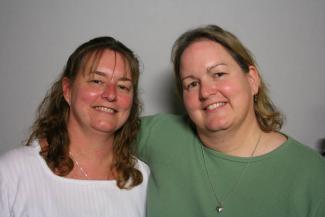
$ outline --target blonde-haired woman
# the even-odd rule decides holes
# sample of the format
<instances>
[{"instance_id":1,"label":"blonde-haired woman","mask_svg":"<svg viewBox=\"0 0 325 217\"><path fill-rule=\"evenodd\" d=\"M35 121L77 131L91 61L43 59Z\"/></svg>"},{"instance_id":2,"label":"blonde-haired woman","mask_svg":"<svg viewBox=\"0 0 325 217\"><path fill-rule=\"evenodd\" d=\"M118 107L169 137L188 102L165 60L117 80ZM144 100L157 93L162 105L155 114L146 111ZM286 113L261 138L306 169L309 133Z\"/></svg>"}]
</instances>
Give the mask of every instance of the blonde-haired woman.
<instances>
[{"instance_id":1,"label":"blonde-haired woman","mask_svg":"<svg viewBox=\"0 0 325 217\"><path fill-rule=\"evenodd\" d=\"M191 30L181 35L174 44L172 56L177 87L188 115L181 117L170 115L158 115L142 119L141 134L138 147L141 158L151 167L151 178L148 193L148 217L169 216L184 216L188 217L207 216L239 217L310 216L318 217L325 216L325 160L317 153L279 131L282 125L282 116L270 100L264 83L252 55L233 34L215 25L210 25Z\"/></svg>"}]
</instances>

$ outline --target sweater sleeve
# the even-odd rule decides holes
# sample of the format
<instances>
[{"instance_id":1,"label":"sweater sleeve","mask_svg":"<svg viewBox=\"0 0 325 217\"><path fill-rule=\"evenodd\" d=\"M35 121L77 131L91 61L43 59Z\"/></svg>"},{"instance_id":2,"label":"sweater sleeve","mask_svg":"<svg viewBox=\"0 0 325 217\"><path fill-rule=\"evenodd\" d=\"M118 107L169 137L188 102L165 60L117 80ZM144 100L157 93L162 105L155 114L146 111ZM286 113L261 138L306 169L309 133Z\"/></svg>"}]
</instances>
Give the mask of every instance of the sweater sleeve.
<instances>
[{"instance_id":1,"label":"sweater sleeve","mask_svg":"<svg viewBox=\"0 0 325 217\"><path fill-rule=\"evenodd\" d=\"M151 133L150 132L153 126L154 126L154 122L155 116L144 116L146 117L142 117L141 120L140 130L137 137L136 148L136 154L138 158L147 163L148 161L148 157L146 153L146 149L148 144L148 138L149 138Z\"/></svg>"}]
</instances>

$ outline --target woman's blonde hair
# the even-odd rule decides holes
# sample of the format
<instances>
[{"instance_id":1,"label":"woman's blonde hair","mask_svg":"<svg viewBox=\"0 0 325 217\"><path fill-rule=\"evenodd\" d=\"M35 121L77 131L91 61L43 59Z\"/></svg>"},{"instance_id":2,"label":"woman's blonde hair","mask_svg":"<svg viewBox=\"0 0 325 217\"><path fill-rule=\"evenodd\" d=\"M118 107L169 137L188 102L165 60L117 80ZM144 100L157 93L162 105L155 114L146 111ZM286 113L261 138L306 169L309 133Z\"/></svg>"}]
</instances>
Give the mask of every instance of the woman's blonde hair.
<instances>
[{"instance_id":1,"label":"woman's blonde hair","mask_svg":"<svg viewBox=\"0 0 325 217\"><path fill-rule=\"evenodd\" d=\"M246 48L244 46L236 36L216 25L208 25L202 27L196 28L183 33L175 42L173 46L171 58L173 63L177 90L182 99L183 89L180 72L181 58L184 51L187 47L198 40L207 39L215 42L223 46L245 73L249 73L249 67L253 66L257 69L259 69L250 51ZM260 84L258 92L254 97L254 110L260 127L264 132L275 131L281 129L283 122L283 116L275 106L268 95L268 90L259 72L260 80Z\"/></svg>"}]
</instances>

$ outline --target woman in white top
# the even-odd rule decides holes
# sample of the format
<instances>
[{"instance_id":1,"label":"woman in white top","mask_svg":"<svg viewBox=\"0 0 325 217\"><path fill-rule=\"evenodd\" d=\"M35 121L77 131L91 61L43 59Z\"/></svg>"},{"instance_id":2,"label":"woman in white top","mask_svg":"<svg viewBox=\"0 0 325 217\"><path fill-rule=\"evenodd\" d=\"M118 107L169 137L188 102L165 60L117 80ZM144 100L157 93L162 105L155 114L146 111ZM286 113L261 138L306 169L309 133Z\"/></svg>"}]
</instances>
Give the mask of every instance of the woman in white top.
<instances>
[{"instance_id":1,"label":"woman in white top","mask_svg":"<svg viewBox=\"0 0 325 217\"><path fill-rule=\"evenodd\" d=\"M137 58L132 51L120 42L111 37L100 37L91 40L78 47L69 58L63 72L60 77L53 85L39 107L37 118L33 125L31 134L25 147L21 147L8 152L0 157L0 212L2 217L21 216L45 217L50 216L79 216L97 216L132 217L145 216L145 205L147 181L149 170L145 164L134 157L133 152L133 144L135 140L139 124L138 118L140 107L137 95L139 74L139 64Z\"/></svg>"}]
</instances>

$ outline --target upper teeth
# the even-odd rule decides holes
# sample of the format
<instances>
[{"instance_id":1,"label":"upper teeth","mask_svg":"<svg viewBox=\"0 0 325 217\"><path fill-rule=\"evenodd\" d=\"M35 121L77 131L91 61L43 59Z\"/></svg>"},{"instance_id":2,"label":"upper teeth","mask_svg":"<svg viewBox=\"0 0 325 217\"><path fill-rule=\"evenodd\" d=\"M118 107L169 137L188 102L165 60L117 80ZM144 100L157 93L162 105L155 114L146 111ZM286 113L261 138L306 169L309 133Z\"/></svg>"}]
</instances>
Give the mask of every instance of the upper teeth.
<instances>
[{"instance_id":1,"label":"upper teeth","mask_svg":"<svg viewBox=\"0 0 325 217\"><path fill-rule=\"evenodd\" d=\"M207 110L212 110L223 105L225 105L225 102L220 102L212 104L207 107Z\"/></svg>"},{"instance_id":2,"label":"upper teeth","mask_svg":"<svg viewBox=\"0 0 325 217\"><path fill-rule=\"evenodd\" d=\"M114 110L110 108L98 106L97 108L96 106L96 109L102 111L110 113L114 113Z\"/></svg>"}]
</instances>

